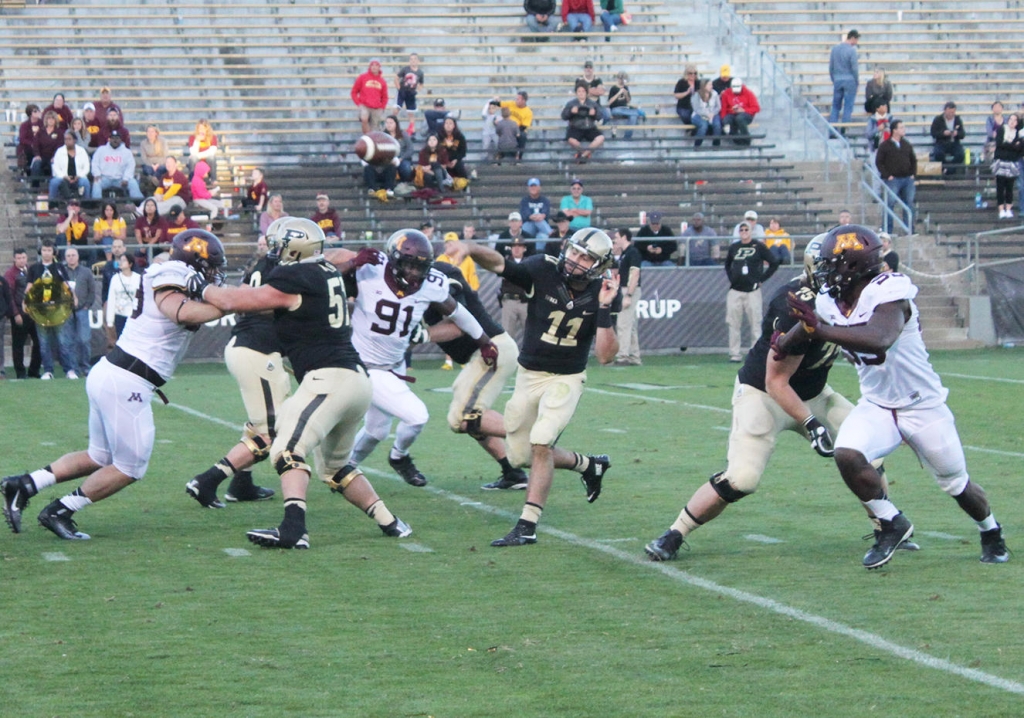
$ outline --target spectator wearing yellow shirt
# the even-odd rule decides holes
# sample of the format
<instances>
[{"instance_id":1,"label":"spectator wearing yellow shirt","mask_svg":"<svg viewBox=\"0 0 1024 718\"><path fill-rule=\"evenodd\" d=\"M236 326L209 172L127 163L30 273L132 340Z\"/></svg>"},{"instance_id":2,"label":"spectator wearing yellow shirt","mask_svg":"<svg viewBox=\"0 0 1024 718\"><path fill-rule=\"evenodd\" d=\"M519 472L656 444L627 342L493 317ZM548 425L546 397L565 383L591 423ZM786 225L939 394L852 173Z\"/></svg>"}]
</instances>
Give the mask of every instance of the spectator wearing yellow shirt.
<instances>
[{"instance_id":1,"label":"spectator wearing yellow shirt","mask_svg":"<svg viewBox=\"0 0 1024 718\"><path fill-rule=\"evenodd\" d=\"M517 155L516 160L521 161L528 137L528 130L532 124L533 118L533 114L532 109L527 106L528 94L526 91L519 91L516 96L515 100L500 102L502 108L508 107L511 113L510 118L518 124L520 129L518 140L519 153Z\"/></svg>"},{"instance_id":2,"label":"spectator wearing yellow shirt","mask_svg":"<svg viewBox=\"0 0 1024 718\"><path fill-rule=\"evenodd\" d=\"M764 242L769 249L782 265L791 263L792 249L792 240L787 231L782 228L779 218L774 217L770 219L769 227L765 232Z\"/></svg>"},{"instance_id":3,"label":"spectator wearing yellow shirt","mask_svg":"<svg viewBox=\"0 0 1024 718\"><path fill-rule=\"evenodd\" d=\"M60 216L56 228L56 238L55 245L60 246L88 246L88 239L86 235L88 228L88 218L82 213L79 201L76 199L72 199L67 202L66 213Z\"/></svg>"},{"instance_id":4,"label":"spectator wearing yellow shirt","mask_svg":"<svg viewBox=\"0 0 1024 718\"><path fill-rule=\"evenodd\" d=\"M93 228L93 244L102 245L109 261L110 257L110 247L115 239L127 240L127 228L125 220L120 216L115 203L111 202L105 202L102 208L101 216L94 221Z\"/></svg>"},{"instance_id":5,"label":"spectator wearing yellow shirt","mask_svg":"<svg viewBox=\"0 0 1024 718\"><path fill-rule=\"evenodd\" d=\"M480 282L476 270L476 266L471 257L467 256L460 262L456 258L460 245L460 238L456 232L447 232L444 236L444 251L437 257L436 261L451 264L458 267L471 289L475 291L479 290ZM453 370L453 363L450 356L446 356L442 369Z\"/></svg>"}]
</instances>

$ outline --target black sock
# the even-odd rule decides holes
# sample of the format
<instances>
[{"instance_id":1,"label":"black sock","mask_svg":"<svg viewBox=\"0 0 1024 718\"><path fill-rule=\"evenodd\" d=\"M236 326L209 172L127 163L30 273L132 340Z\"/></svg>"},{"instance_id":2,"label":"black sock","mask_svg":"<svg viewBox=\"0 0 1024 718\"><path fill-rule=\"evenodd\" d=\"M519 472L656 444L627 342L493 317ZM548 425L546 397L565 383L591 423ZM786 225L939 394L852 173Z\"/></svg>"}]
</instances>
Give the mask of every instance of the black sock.
<instances>
[{"instance_id":1,"label":"black sock","mask_svg":"<svg viewBox=\"0 0 1024 718\"><path fill-rule=\"evenodd\" d=\"M205 487L216 489L224 480L235 473L235 468L225 456L224 458L195 478Z\"/></svg>"},{"instance_id":2,"label":"black sock","mask_svg":"<svg viewBox=\"0 0 1024 718\"><path fill-rule=\"evenodd\" d=\"M234 495L239 491L245 493L255 489L251 471L247 470L242 470L235 473L229 486L228 491Z\"/></svg>"},{"instance_id":3,"label":"black sock","mask_svg":"<svg viewBox=\"0 0 1024 718\"><path fill-rule=\"evenodd\" d=\"M506 474L512 472L513 468L507 458L506 456L498 461L503 473Z\"/></svg>"},{"instance_id":4,"label":"black sock","mask_svg":"<svg viewBox=\"0 0 1024 718\"><path fill-rule=\"evenodd\" d=\"M285 514L281 527L287 526L302 529L304 532L305 524L306 502L302 499L293 498L284 500Z\"/></svg>"}]
</instances>

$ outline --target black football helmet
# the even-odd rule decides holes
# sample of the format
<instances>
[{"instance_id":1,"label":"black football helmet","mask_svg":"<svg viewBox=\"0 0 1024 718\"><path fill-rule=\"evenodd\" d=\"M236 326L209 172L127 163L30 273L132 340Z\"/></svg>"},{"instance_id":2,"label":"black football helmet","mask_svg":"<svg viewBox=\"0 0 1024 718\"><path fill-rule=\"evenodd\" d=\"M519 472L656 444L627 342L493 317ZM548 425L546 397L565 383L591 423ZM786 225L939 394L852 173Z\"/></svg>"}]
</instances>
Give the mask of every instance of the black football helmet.
<instances>
[{"instance_id":1,"label":"black football helmet","mask_svg":"<svg viewBox=\"0 0 1024 718\"><path fill-rule=\"evenodd\" d=\"M226 265L226 258L224 248L220 240L213 234L207 231L199 229L190 229L175 235L172 241L170 256L171 260L181 261L195 269L210 283L220 284L223 279L223 270Z\"/></svg>"},{"instance_id":2,"label":"black football helmet","mask_svg":"<svg viewBox=\"0 0 1024 718\"><path fill-rule=\"evenodd\" d=\"M422 232L412 229L398 230L389 237L386 246L386 253L391 274L400 289L406 293L415 293L419 289L426 277L433 262L433 249L430 242Z\"/></svg>"},{"instance_id":3,"label":"black football helmet","mask_svg":"<svg viewBox=\"0 0 1024 718\"><path fill-rule=\"evenodd\" d=\"M822 242L815 272L825 291L835 298L842 296L857 282L870 279L884 271L885 265L882 256L882 243L875 232L866 227L858 225L841 225L829 231Z\"/></svg>"},{"instance_id":4,"label":"black football helmet","mask_svg":"<svg viewBox=\"0 0 1024 718\"><path fill-rule=\"evenodd\" d=\"M558 269L566 279L590 281L599 277L610 267L613 261L612 242L606 233L598 229L592 228L585 228L577 231L564 242L558 260ZM593 258L594 262L590 267L585 267L569 257L570 250Z\"/></svg>"}]
</instances>

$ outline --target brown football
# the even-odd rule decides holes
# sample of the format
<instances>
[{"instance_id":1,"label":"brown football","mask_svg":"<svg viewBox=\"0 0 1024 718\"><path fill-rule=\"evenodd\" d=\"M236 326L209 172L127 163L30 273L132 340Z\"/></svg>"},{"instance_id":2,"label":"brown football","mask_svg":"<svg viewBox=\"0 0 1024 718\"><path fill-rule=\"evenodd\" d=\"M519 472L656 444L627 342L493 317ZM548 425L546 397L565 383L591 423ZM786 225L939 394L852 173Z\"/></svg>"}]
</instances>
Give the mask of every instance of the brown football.
<instances>
[{"instance_id":1,"label":"brown football","mask_svg":"<svg viewBox=\"0 0 1024 718\"><path fill-rule=\"evenodd\" d=\"M374 131L360 137L355 144L354 151L359 158L372 165L384 165L390 163L396 156L400 148L397 139L381 131Z\"/></svg>"}]
</instances>

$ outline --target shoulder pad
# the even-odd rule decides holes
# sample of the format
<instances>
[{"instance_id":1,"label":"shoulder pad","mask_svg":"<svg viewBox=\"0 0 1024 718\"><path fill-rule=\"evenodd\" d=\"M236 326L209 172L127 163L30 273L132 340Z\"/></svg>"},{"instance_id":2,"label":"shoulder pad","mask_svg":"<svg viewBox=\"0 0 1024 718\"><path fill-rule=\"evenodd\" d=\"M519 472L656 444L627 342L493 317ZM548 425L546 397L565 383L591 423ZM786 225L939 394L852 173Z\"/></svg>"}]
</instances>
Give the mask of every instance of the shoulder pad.
<instances>
[{"instance_id":1,"label":"shoulder pad","mask_svg":"<svg viewBox=\"0 0 1024 718\"><path fill-rule=\"evenodd\" d=\"M176 260L172 260L148 268L146 274L154 291L162 289L175 289L184 290L190 277L197 273L194 269L183 262Z\"/></svg>"},{"instance_id":2,"label":"shoulder pad","mask_svg":"<svg viewBox=\"0 0 1024 718\"><path fill-rule=\"evenodd\" d=\"M897 301L914 299L918 293L918 289L906 275L894 272L884 272L873 278L863 291L861 295L861 301L868 301L874 306Z\"/></svg>"}]
</instances>

